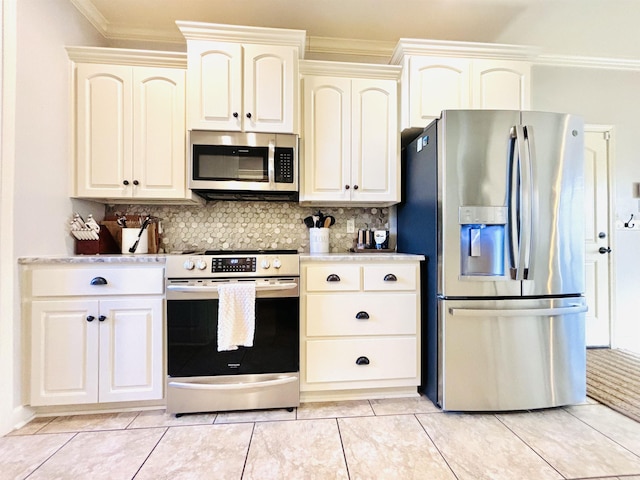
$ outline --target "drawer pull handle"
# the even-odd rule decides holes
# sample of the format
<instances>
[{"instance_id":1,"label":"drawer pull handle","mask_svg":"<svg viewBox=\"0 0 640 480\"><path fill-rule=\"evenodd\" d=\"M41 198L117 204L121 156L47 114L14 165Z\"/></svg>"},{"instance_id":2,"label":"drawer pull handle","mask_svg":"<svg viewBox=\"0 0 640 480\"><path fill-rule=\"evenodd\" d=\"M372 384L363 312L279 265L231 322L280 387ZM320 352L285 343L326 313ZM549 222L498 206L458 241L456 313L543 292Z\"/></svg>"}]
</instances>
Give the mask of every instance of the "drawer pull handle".
<instances>
[{"instance_id":1,"label":"drawer pull handle","mask_svg":"<svg viewBox=\"0 0 640 480\"><path fill-rule=\"evenodd\" d=\"M98 318L99 321L101 322L105 321L107 317L103 315L100 315Z\"/></svg>"},{"instance_id":2,"label":"drawer pull handle","mask_svg":"<svg viewBox=\"0 0 640 480\"><path fill-rule=\"evenodd\" d=\"M91 285L105 285L108 283L106 279L103 277L94 277L90 282Z\"/></svg>"},{"instance_id":3,"label":"drawer pull handle","mask_svg":"<svg viewBox=\"0 0 640 480\"><path fill-rule=\"evenodd\" d=\"M368 313L364 311L361 311L356 314L355 318L359 320L366 320L370 318L370 317Z\"/></svg>"},{"instance_id":4,"label":"drawer pull handle","mask_svg":"<svg viewBox=\"0 0 640 480\"><path fill-rule=\"evenodd\" d=\"M92 322L95 318L96 317L90 315L86 317L86 321L88 322Z\"/></svg>"},{"instance_id":5,"label":"drawer pull handle","mask_svg":"<svg viewBox=\"0 0 640 480\"><path fill-rule=\"evenodd\" d=\"M339 282L341 281L340 277L336 274L331 274L327 277L326 281L329 282Z\"/></svg>"},{"instance_id":6,"label":"drawer pull handle","mask_svg":"<svg viewBox=\"0 0 640 480\"><path fill-rule=\"evenodd\" d=\"M370 364L370 360L365 356L360 356L362 357L358 357L355 363L358 365L368 365Z\"/></svg>"},{"instance_id":7,"label":"drawer pull handle","mask_svg":"<svg viewBox=\"0 0 640 480\"><path fill-rule=\"evenodd\" d=\"M386 276L385 274L384 281L387 282L393 282L397 281L397 277L393 274L387 274Z\"/></svg>"}]
</instances>

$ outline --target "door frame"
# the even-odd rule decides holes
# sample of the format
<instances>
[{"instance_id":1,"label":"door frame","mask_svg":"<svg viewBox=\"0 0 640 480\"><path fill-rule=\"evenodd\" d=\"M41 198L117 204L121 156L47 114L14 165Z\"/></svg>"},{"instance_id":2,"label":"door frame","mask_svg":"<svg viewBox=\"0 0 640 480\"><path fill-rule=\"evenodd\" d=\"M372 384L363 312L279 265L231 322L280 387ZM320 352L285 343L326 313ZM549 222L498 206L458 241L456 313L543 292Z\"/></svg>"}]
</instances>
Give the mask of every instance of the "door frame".
<instances>
[{"instance_id":1,"label":"door frame","mask_svg":"<svg viewBox=\"0 0 640 480\"><path fill-rule=\"evenodd\" d=\"M613 125L603 124L585 124L584 128L585 132L608 134L607 163L607 189L608 193L607 197L608 201L607 211L608 217L609 245L613 247L616 245L615 213L615 177L614 173L615 155L615 129ZM609 283L608 287L609 301L609 326L610 348L616 348L617 344L616 337L616 318L615 277L616 251L614 247L608 256L609 266Z\"/></svg>"}]
</instances>

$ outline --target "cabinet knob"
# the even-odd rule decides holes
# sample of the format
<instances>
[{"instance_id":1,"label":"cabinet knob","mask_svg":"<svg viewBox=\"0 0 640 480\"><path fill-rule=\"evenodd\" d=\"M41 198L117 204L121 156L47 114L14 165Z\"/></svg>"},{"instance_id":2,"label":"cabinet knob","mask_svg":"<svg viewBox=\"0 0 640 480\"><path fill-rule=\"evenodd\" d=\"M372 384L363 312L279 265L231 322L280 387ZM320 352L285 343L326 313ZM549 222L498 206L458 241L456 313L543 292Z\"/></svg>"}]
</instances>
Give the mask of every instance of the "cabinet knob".
<instances>
[{"instance_id":1,"label":"cabinet knob","mask_svg":"<svg viewBox=\"0 0 640 480\"><path fill-rule=\"evenodd\" d=\"M612 252L610 247L600 247L598 251L599 251L600 254L604 254Z\"/></svg>"},{"instance_id":2,"label":"cabinet knob","mask_svg":"<svg viewBox=\"0 0 640 480\"><path fill-rule=\"evenodd\" d=\"M129 181L128 180L124 180L123 183L123 185L127 186L129 185Z\"/></svg>"},{"instance_id":3,"label":"cabinet knob","mask_svg":"<svg viewBox=\"0 0 640 480\"><path fill-rule=\"evenodd\" d=\"M368 313L364 311L361 311L356 314L355 318L359 320L366 320L370 318L370 317Z\"/></svg>"},{"instance_id":4,"label":"cabinet knob","mask_svg":"<svg viewBox=\"0 0 640 480\"><path fill-rule=\"evenodd\" d=\"M99 321L102 322L106 320L106 316L102 315L101 314L98 318Z\"/></svg>"},{"instance_id":5,"label":"cabinet knob","mask_svg":"<svg viewBox=\"0 0 640 480\"><path fill-rule=\"evenodd\" d=\"M138 184L139 186L139 182L138 180L134 180L133 183L133 184L137 186Z\"/></svg>"},{"instance_id":6,"label":"cabinet knob","mask_svg":"<svg viewBox=\"0 0 640 480\"><path fill-rule=\"evenodd\" d=\"M95 319L95 317L90 315L86 317L86 321L91 322Z\"/></svg>"},{"instance_id":7,"label":"cabinet knob","mask_svg":"<svg viewBox=\"0 0 640 480\"><path fill-rule=\"evenodd\" d=\"M365 356L362 356L358 357L355 363L358 365L368 365L370 364L370 360Z\"/></svg>"},{"instance_id":8,"label":"cabinet knob","mask_svg":"<svg viewBox=\"0 0 640 480\"><path fill-rule=\"evenodd\" d=\"M250 112L246 114L246 117L250 119L252 118L252 114Z\"/></svg>"},{"instance_id":9,"label":"cabinet knob","mask_svg":"<svg viewBox=\"0 0 640 480\"><path fill-rule=\"evenodd\" d=\"M104 285L108 284L107 280L103 277L94 277L90 282L91 285Z\"/></svg>"},{"instance_id":10,"label":"cabinet knob","mask_svg":"<svg viewBox=\"0 0 640 480\"><path fill-rule=\"evenodd\" d=\"M239 115L238 112L233 112L233 114L232 114L234 118L238 118Z\"/></svg>"},{"instance_id":11,"label":"cabinet knob","mask_svg":"<svg viewBox=\"0 0 640 480\"><path fill-rule=\"evenodd\" d=\"M327 277L326 281L329 282L339 282L341 281L340 277L336 274L331 274Z\"/></svg>"},{"instance_id":12,"label":"cabinet knob","mask_svg":"<svg viewBox=\"0 0 640 480\"><path fill-rule=\"evenodd\" d=\"M397 281L397 277L393 274L386 274L383 280L386 282L393 282Z\"/></svg>"},{"instance_id":13,"label":"cabinet knob","mask_svg":"<svg viewBox=\"0 0 640 480\"><path fill-rule=\"evenodd\" d=\"M345 189L348 190L350 189L350 186L349 185L345 185Z\"/></svg>"},{"instance_id":14,"label":"cabinet knob","mask_svg":"<svg viewBox=\"0 0 640 480\"><path fill-rule=\"evenodd\" d=\"M354 190L356 190L360 187L358 185L354 185Z\"/></svg>"}]
</instances>

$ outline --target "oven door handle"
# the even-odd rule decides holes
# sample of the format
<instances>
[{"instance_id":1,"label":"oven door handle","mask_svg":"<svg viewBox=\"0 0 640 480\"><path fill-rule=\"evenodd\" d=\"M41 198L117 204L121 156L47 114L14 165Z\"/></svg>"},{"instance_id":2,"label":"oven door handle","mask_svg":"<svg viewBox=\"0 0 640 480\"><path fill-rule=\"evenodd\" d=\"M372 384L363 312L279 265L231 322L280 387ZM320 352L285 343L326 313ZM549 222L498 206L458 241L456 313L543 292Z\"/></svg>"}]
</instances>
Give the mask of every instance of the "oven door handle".
<instances>
[{"instance_id":1,"label":"oven door handle","mask_svg":"<svg viewBox=\"0 0 640 480\"><path fill-rule=\"evenodd\" d=\"M215 384L209 383L171 382L168 383L168 387L188 389L209 390L231 390L259 388L270 386L281 385L298 381L298 377L283 377L275 379L256 382L234 383Z\"/></svg>"},{"instance_id":2,"label":"oven door handle","mask_svg":"<svg viewBox=\"0 0 640 480\"><path fill-rule=\"evenodd\" d=\"M174 292L205 293L213 293L218 291L218 286L205 286L183 285L168 285L166 290ZM286 283L263 285L256 285L256 291L272 291L287 290L295 288L299 285L294 282Z\"/></svg>"}]
</instances>

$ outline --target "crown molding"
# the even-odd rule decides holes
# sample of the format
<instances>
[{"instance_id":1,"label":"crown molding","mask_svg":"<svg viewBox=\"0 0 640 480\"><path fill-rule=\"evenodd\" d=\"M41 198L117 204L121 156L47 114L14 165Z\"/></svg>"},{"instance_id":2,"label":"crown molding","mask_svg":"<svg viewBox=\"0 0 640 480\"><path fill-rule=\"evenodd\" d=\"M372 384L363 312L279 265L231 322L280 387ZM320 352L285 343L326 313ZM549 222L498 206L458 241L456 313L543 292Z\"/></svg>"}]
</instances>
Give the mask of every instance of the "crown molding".
<instances>
[{"instance_id":1,"label":"crown molding","mask_svg":"<svg viewBox=\"0 0 640 480\"><path fill-rule=\"evenodd\" d=\"M398 65L382 65L362 63L313 60L301 60L299 63L299 73L303 75L307 74L351 77L366 76L367 78L384 79L399 80L402 72L402 67Z\"/></svg>"},{"instance_id":2,"label":"crown molding","mask_svg":"<svg viewBox=\"0 0 640 480\"><path fill-rule=\"evenodd\" d=\"M143 50L116 48L88 47L76 47L70 46L66 48L69 57L73 62L90 63L103 63L123 65L178 68L187 69L187 57L186 53L178 52L167 52L151 50Z\"/></svg>"},{"instance_id":3,"label":"crown molding","mask_svg":"<svg viewBox=\"0 0 640 480\"><path fill-rule=\"evenodd\" d=\"M300 57L304 56L306 40L306 31L289 29L245 26L217 24L197 22L176 21L176 25L180 31L187 40L200 40L235 41L245 43L253 43L265 45L287 45L298 47Z\"/></svg>"},{"instance_id":4,"label":"crown molding","mask_svg":"<svg viewBox=\"0 0 640 480\"><path fill-rule=\"evenodd\" d=\"M333 54L360 56L381 57L388 58L393 54L396 42L339 38L331 37L326 37L308 36L307 53L320 54Z\"/></svg>"},{"instance_id":5,"label":"crown molding","mask_svg":"<svg viewBox=\"0 0 640 480\"><path fill-rule=\"evenodd\" d=\"M506 60L530 60L538 54L539 50L537 47L516 45L473 42L449 41L421 39L413 39L401 38L392 53L390 63L395 64L400 64L404 56L411 55L427 55L453 57L476 58L488 58Z\"/></svg>"},{"instance_id":6,"label":"crown molding","mask_svg":"<svg viewBox=\"0 0 640 480\"><path fill-rule=\"evenodd\" d=\"M106 38L108 38L109 23L90 0L69 0L76 8L94 27L101 34Z\"/></svg>"},{"instance_id":7,"label":"crown molding","mask_svg":"<svg viewBox=\"0 0 640 480\"><path fill-rule=\"evenodd\" d=\"M568 67L591 68L596 68L614 70L623 70L636 71L640 70L640 60L632 59L581 56L563 55L546 54L539 55L534 59L533 63L537 65L542 65Z\"/></svg>"}]
</instances>

